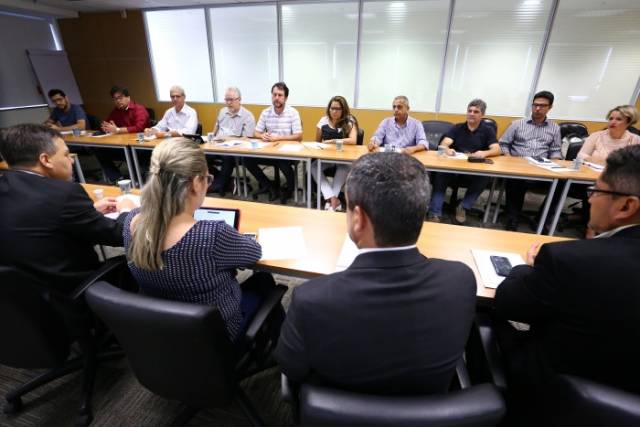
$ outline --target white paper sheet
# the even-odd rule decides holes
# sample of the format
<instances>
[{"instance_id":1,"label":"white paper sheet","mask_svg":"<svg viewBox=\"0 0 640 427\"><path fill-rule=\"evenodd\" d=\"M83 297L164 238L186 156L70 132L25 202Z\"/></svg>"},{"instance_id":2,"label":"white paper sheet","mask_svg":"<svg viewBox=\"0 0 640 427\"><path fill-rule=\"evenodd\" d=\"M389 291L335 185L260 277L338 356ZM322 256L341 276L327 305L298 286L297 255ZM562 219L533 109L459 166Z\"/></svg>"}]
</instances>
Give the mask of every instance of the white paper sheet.
<instances>
[{"instance_id":1,"label":"white paper sheet","mask_svg":"<svg viewBox=\"0 0 640 427\"><path fill-rule=\"evenodd\" d=\"M128 194L126 195L121 195L116 197L117 201L121 201L123 198L127 198L131 200L135 203L136 207L140 207L140 195ZM117 219L120 214L119 212L113 212L111 213L105 214L105 217L113 219Z\"/></svg>"},{"instance_id":2,"label":"white paper sheet","mask_svg":"<svg viewBox=\"0 0 640 427\"><path fill-rule=\"evenodd\" d=\"M226 141L219 144L218 143L218 147L226 148L239 147L247 145L249 145L249 142L245 140L233 139L229 140L226 140Z\"/></svg>"},{"instance_id":3,"label":"white paper sheet","mask_svg":"<svg viewBox=\"0 0 640 427\"><path fill-rule=\"evenodd\" d=\"M296 226L293 227L262 228L258 230L258 240L262 247L262 260L273 260L296 259L306 256L307 250L302 227Z\"/></svg>"},{"instance_id":4,"label":"white paper sheet","mask_svg":"<svg viewBox=\"0 0 640 427\"><path fill-rule=\"evenodd\" d=\"M492 263L491 264L490 256L502 256L508 258L513 268L514 266L525 264L524 259L519 254L515 253L493 251L487 250L471 249L474 260L480 274L483 286L490 288L497 288L500 283L504 280L504 277L500 276L496 273Z\"/></svg>"},{"instance_id":5,"label":"white paper sheet","mask_svg":"<svg viewBox=\"0 0 640 427\"><path fill-rule=\"evenodd\" d=\"M465 154L460 152L456 152L455 155L451 156L447 155L446 158L450 159L461 160L467 160L468 158L469 157Z\"/></svg>"},{"instance_id":6,"label":"white paper sheet","mask_svg":"<svg viewBox=\"0 0 640 427\"><path fill-rule=\"evenodd\" d=\"M359 253L359 251L357 247L347 234L345 237L342 248L337 261L335 271L340 271L344 270L350 266Z\"/></svg>"},{"instance_id":7,"label":"white paper sheet","mask_svg":"<svg viewBox=\"0 0 640 427\"><path fill-rule=\"evenodd\" d=\"M149 136L144 136L144 140L147 141L151 141L157 139L156 135L151 135Z\"/></svg>"},{"instance_id":8,"label":"white paper sheet","mask_svg":"<svg viewBox=\"0 0 640 427\"><path fill-rule=\"evenodd\" d=\"M554 172L568 172L572 171L572 170L559 165L547 159L543 162L537 161L531 157L525 157L529 163L540 168Z\"/></svg>"},{"instance_id":9,"label":"white paper sheet","mask_svg":"<svg viewBox=\"0 0 640 427\"><path fill-rule=\"evenodd\" d=\"M330 144L315 142L303 142L302 144L306 147L310 149L317 150L322 150L326 149L330 147Z\"/></svg>"},{"instance_id":10,"label":"white paper sheet","mask_svg":"<svg viewBox=\"0 0 640 427\"><path fill-rule=\"evenodd\" d=\"M96 138L101 138L106 137L112 135L108 133L105 134L100 135L96 135L94 134L88 135L88 136Z\"/></svg>"},{"instance_id":11,"label":"white paper sheet","mask_svg":"<svg viewBox=\"0 0 640 427\"><path fill-rule=\"evenodd\" d=\"M301 151L305 148L304 145L300 144L286 144L281 146L280 145L279 151L286 152L297 152Z\"/></svg>"},{"instance_id":12,"label":"white paper sheet","mask_svg":"<svg viewBox=\"0 0 640 427\"><path fill-rule=\"evenodd\" d=\"M598 172L602 172L604 170L604 166L591 162L584 161L583 164L593 170Z\"/></svg>"},{"instance_id":13,"label":"white paper sheet","mask_svg":"<svg viewBox=\"0 0 640 427\"><path fill-rule=\"evenodd\" d=\"M266 143L261 141L257 139L250 139L249 142L249 148L255 149L261 149L269 145L270 145L270 143ZM255 144L255 148L254 147Z\"/></svg>"}]
</instances>

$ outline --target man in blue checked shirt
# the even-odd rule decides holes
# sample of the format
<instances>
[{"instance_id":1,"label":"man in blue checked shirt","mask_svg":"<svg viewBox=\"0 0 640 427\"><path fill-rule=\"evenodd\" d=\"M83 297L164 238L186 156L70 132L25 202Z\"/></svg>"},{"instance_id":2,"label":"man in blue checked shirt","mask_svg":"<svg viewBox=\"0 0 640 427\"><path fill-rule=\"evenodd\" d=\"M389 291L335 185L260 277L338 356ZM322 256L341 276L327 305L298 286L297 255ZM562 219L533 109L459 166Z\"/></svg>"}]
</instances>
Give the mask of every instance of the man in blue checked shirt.
<instances>
[{"instance_id":1,"label":"man in blue checked shirt","mask_svg":"<svg viewBox=\"0 0 640 427\"><path fill-rule=\"evenodd\" d=\"M368 144L369 151L374 151L379 147L392 146L401 151L407 154L411 154L428 149L428 144L422 123L418 120L409 116L410 107L408 97L400 95L394 98L393 103L393 117L385 118L381 123Z\"/></svg>"}]
</instances>

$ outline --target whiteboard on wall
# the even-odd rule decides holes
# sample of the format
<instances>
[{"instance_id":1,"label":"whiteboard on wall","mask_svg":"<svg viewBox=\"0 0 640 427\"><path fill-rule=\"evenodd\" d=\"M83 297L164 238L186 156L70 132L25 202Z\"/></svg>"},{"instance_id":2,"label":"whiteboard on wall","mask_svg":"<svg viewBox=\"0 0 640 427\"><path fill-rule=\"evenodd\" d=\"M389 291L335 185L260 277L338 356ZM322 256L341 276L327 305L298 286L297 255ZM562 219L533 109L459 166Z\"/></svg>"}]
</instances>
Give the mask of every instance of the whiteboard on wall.
<instances>
[{"instance_id":1,"label":"whiteboard on wall","mask_svg":"<svg viewBox=\"0 0 640 427\"><path fill-rule=\"evenodd\" d=\"M52 108L54 106L48 98L47 94L49 90L54 88L63 90L72 104L83 104L82 98L65 51L34 49L28 49L27 53L38 81L43 93Z\"/></svg>"}]
</instances>

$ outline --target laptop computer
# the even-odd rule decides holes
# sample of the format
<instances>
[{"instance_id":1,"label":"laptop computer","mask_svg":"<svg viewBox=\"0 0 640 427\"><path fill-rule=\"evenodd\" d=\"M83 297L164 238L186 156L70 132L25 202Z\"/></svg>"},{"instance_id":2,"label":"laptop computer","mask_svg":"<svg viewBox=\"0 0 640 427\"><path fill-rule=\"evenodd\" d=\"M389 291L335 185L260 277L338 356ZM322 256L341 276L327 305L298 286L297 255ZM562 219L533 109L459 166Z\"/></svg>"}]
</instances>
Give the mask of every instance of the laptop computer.
<instances>
[{"instance_id":1,"label":"laptop computer","mask_svg":"<svg viewBox=\"0 0 640 427\"><path fill-rule=\"evenodd\" d=\"M209 207L201 207L195 211L194 218L196 221L203 220L225 221L229 225L233 227L237 230L239 229L240 215L240 209Z\"/></svg>"}]
</instances>

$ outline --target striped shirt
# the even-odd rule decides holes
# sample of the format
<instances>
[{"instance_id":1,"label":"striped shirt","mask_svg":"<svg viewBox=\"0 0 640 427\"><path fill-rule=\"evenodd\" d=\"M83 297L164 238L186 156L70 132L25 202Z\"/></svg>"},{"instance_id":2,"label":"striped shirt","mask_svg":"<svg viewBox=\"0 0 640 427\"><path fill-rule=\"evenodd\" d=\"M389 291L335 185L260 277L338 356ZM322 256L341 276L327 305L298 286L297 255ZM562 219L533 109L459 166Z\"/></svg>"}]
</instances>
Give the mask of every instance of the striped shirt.
<instances>
[{"instance_id":1,"label":"striped shirt","mask_svg":"<svg viewBox=\"0 0 640 427\"><path fill-rule=\"evenodd\" d=\"M302 132L302 126L300 116L297 110L289 106L285 106L283 111L279 114L275 113L273 106L272 106L262 111L255 129L258 132L266 132L277 135L290 135L300 133Z\"/></svg>"},{"instance_id":2,"label":"striped shirt","mask_svg":"<svg viewBox=\"0 0 640 427\"><path fill-rule=\"evenodd\" d=\"M242 320L242 314L240 309L241 289L236 279L236 268L252 266L262 255L261 246L252 239L243 235L222 221L200 220L174 245L161 254L164 264L163 269L152 271L140 269L129 261L129 269L139 285L142 293L159 298L216 306L224 320L229 337L233 340L239 331ZM140 210L135 208L126 217L123 228L124 247L127 252L131 241L130 225L132 219Z\"/></svg>"},{"instance_id":3,"label":"striped shirt","mask_svg":"<svg viewBox=\"0 0 640 427\"><path fill-rule=\"evenodd\" d=\"M253 115L250 111L243 107L242 107L235 113L231 112L228 107L224 107L220 111L218 115L216 124L217 130L216 136L244 136L253 137L255 128L255 120Z\"/></svg>"},{"instance_id":4,"label":"striped shirt","mask_svg":"<svg viewBox=\"0 0 640 427\"><path fill-rule=\"evenodd\" d=\"M554 122L546 119L540 124L535 124L531 118L523 118L512 123L499 140L501 150L503 154L508 154L519 157L534 156L539 156L547 158L561 158L561 135L559 126Z\"/></svg>"},{"instance_id":5,"label":"striped shirt","mask_svg":"<svg viewBox=\"0 0 640 427\"><path fill-rule=\"evenodd\" d=\"M428 142L426 138L423 125L420 121L409 116L404 126L399 126L396 122L394 117L384 118L373 136L379 142L381 146L390 145L394 145L401 148L412 146L423 145L428 151Z\"/></svg>"}]
</instances>

